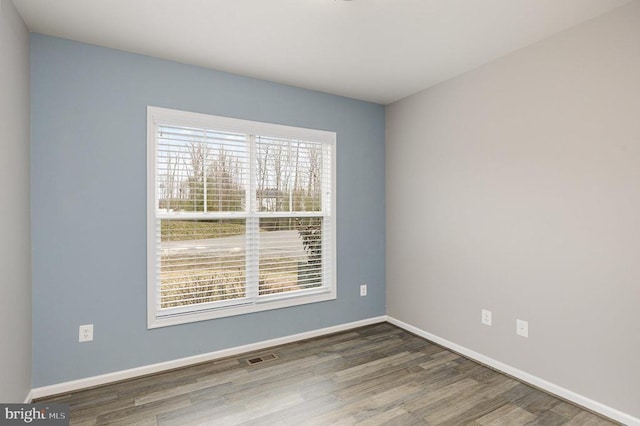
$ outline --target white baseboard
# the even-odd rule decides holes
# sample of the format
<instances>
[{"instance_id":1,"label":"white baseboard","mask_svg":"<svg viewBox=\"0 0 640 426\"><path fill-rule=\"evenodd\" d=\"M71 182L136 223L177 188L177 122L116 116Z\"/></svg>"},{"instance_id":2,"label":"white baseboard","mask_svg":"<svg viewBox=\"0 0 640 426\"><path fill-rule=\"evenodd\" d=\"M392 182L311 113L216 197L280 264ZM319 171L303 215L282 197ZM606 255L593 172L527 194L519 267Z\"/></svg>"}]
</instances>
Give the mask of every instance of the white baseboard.
<instances>
[{"instance_id":1,"label":"white baseboard","mask_svg":"<svg viewBox=\"0 0 640 426\"><path fill-rule=\"evenodd\" d=\"M32 389L25 399L25 403L29 403L34 399L70 392L169 370L232 356L329 334L386 321L410 332L493 368L527 383L617 421L629 426L640 426L640 419L593 400L557 385L486 356L389 316L381 316L269 340L179 359L115 372Z\"/></svg>"},{"instance_id":2,"label":"white baseboard","mask_svg":"<svg viewBox=\"0 0 640 426\"><path fill-rule=\"evenodd\" d=\"M413 326L389 316L386 317L388 322L449 349L520 380L600 414L629 426L640 426L640 419L593 400L533 375L488 357L484 355Z\"/></svg>"},{"instance_id":3,"label":"white baseboard","mask_svg":"<svg viewBox=\"0 0 640 426\"><path fill-rule=\"evenodd\" d=\"M24 403L27 404L31 403L33 399L33 390L30 390L26 397L25 398Z\"/></svg>"},{"instance_id":4,"label":"white baseboard","mask_svg":"<svg viewBox=\"0 0 640 426\"><path fill-rule=\"evenodd\" d=\"M35 388L29 393L28 398L35 399L79 390L160 372L232 356L320 336L343 331L359 327L387 321L387 316L381 316L358 321L277 338L221 350L208 353L140 367L105 374L61 383L52 385Z\"/></svg>"}]
</instances>

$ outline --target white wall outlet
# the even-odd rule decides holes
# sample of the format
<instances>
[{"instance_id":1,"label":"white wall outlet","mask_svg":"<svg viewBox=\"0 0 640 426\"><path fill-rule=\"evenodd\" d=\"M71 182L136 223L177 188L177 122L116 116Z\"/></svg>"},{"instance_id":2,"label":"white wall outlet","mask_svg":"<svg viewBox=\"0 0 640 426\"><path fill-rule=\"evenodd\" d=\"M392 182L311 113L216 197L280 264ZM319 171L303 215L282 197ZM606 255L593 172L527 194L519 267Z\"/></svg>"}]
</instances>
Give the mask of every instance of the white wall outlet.
<instances>
[{"instance_id":1,"label":"white wall outlet","mask_svg":"<svg viewBox=\"0 0 640 426\"><path fill-rule=\"evenodd\" d=\"M489 326L493 325L492 324L492 312L488 310L483 309L481 315L482 324Z\"/></svg>"},{"instance_id":2,"label":"white wall outlet","mask_svg":"<svg viewBox=\"0 0 640 426\"><path fill-rule=\"evenodd\" d=\"M79 342L85 342L92 341L93 339L93 324L88 324L84 325L80 325L79 328Z\"/></svg>"},{"instance_id":3,"label":"white wall outlet","mask_svg":"<svg viewBox=\"0 0 640 426\"><path fill-rule=\"evenodd\" d=\"M366 296L367 294L367 286L366 284L362 284L361 286L360 284L360 296Z\"/></svg>"},{"instance_id":4,"label":"white wall outlet","mask_svg":"<svg viewBox=\"0 0 640 426\"><path fill-rule=\"evenodd\" d=\"M517 319L516 324L516 330L517 334L523 337L528 337L528 322L523 320Z\"/></svg>"}]
</instances>

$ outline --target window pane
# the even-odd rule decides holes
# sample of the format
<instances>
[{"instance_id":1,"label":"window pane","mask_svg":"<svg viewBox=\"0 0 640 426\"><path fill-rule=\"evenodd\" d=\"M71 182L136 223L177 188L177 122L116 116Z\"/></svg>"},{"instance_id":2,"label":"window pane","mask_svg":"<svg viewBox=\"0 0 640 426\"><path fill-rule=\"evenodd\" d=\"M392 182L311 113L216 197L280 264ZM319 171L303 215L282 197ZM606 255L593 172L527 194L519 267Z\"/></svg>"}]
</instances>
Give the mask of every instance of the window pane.
<instances>
[{"instance_id":1,"label":"window pane","mask_svg":"<svg viewBox=\"0 0 640 426\"><path fill-rule=\"evenodd\" d=\"M334 242L335 238L335 132L308 129L152 107L148 107L148 159L150 165L147 196L148 322L149 328L336 299Z\"/></svg>"},{"instance_id":2,"label":"window pane","mask_svg":"<svg viewBox=\"0 0 640 426\"><path fill-rule=\"evenodd\" d=\"M160 224L161 230L160 257L161 308L165 308L243 298L246 294L245 220L168 220L162 219Z\"/></svg>"},{"instance_id":3,"label":"window pane","mask_svg":"<svg viewBox=\"0 0 640 426\"><path fill-rule=\"evenodd\" d=\"M226 132L171 126L159 126L158 131L157 166L157 192L159 200L159 208L166 211L202 212L207 211L244 211L246 206L246 189L248 181L248 148L245 135Z\"/></svg>"},{"instance_id":4,"label":"window pane","mask_svg":"<svg viewBox=\"0 0 640 426\"><path fill-rule=\"evenodd\" d=\"M263 295L300 290L322 286L322 217L300 218L290 217L292 218L260 218L259 277L259 295Z\"/></svg>"},{"instance_id":5,"label":"window pane","mask_svg":"<svg viewBox=\"0 0 640 426\"><path fill-rule=\"evenodd\" d=\"M259 211L287 212L306 211L321 211L322 205L321 195L322 191L322 180L325 173L323 169L322 144L319 143L269 138L259 136L256 143L257 151L256 165L257 169L257 204Z\"/></svg>"}]
</instances>

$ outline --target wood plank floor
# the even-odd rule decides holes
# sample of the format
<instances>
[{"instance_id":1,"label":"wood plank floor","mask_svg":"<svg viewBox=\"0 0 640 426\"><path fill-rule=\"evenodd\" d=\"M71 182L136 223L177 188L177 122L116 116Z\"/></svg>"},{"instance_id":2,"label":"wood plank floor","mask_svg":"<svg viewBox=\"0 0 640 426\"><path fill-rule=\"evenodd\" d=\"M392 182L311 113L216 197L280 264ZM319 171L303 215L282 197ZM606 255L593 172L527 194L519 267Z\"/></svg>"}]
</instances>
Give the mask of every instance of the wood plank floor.
<instances>
[{"instance_id":1,"label":"wood plank floor","mask_svg":"<svg viewBox=\"0 0 640 426\"><path fill-rule=\"evenodd\" d=\"M610 425L615 424L575 406L487 368L387 323L383 323L281 346L262 351L46 399L50 402L69 403L71 425L237 425L382 425ZM247 360L274 353L277 359L249 365Z\"/></svg>"}]
</instances>

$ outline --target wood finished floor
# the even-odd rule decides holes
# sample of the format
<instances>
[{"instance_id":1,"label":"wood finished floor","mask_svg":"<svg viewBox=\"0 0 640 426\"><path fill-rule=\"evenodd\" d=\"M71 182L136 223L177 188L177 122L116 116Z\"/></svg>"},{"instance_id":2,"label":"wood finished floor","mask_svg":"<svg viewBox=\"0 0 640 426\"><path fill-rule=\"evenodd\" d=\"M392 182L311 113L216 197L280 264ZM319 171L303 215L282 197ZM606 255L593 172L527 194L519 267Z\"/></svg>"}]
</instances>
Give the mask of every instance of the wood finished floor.
<instances>
[{"instance_id":1,"label":"wood finished floor","mask_svg":"<svg viewBox=\"0 0 640 426\"><path fill-rule=\"evenodd\" d=\"M266 350L46 399L50 402L69 403L71 425L237 425L382 425L610 425L615 424L575 406L487 368L387 323L382 323L327 336L280 346ZM246 360L272 353L279 358L249 366Z\"/></svg>"}]
</instances>

